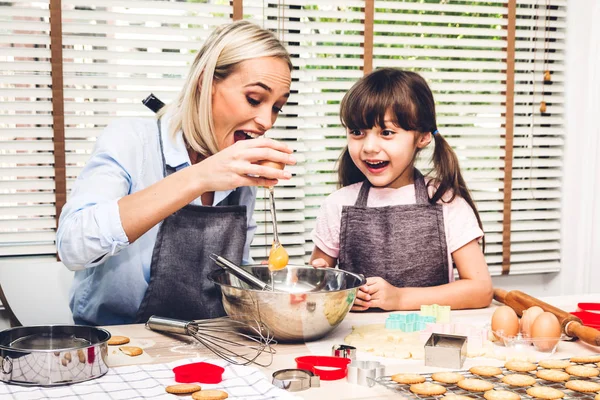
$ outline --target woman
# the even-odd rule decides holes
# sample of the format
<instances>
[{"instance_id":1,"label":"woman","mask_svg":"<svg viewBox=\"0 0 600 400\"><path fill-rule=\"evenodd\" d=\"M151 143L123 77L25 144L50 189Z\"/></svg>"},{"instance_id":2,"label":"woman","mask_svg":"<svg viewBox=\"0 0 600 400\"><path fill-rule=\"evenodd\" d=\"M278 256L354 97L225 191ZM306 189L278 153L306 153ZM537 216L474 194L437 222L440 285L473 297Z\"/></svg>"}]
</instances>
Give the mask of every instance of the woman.
<instances>
[{"instance_id":1,"label":"woman","mask_svg":"<svg viewBox=\"0 0 600 400\"><path fill-rule=\"evenodd\" d=\"M152 314L185 319L211 318L224 315L220 292L205 276L214 266L208 255L215 252L237 263L250 262L249 249L256 226L252 218L255 200L256 186L273 186L280 179L290 179L291 173L257 164L263 159L291 165L295 163L291 149L281 143L261 137L272 126L289 95L292 65L287 51L272 33L246 21L239 21L216 29L203 45L192 65L185 84L175 101L160 111L159 120L125 119L110 124L98 139L94 152L79 177L61 214L57 236L58 253L65 265L76 272L70 303L75 322L101 325L145 322Z\"/></svg>"}]
</instances>

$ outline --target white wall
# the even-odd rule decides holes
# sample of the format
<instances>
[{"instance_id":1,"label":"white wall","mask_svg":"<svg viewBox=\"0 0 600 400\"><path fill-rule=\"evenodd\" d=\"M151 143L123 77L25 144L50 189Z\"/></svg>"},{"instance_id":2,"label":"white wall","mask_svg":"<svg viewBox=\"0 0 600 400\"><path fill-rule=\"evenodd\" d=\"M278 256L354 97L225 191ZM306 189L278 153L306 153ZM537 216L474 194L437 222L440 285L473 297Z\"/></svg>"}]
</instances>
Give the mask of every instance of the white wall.
<instances>
[{"instance_id":1,"label":"white wall","mask_svg":"<svg viewBox=\"0 0 600 400\"><path fill-rule=\"evenodd\" d=\"M519 289L533 295L554 295L599 292L598 285L594 285L600 278L600 206L600 149L600 74L600 27L593 22L600 20L600 0L569 1L567 9L566 74L566 128L563 185L562 244L562 269L560 273L538 275L495 277L494 286L508 289Z\"/></svg>"},{"instance_id":2,"label":"white wall","mask_svg":"<svg viewBox=\"0 0 600 400\"><path fill-rule=\"evenodd\" d=\"M599 292L598 288L593 285L600 277L598 269L600 229L600 160L600 126L598 122L600 111L600 31L597 22L600 17L600 0L580 0L569 2L568 12L567 68L566 105L567 109L564 181L563 190L563 268L560 281L561 293L580 293Z\"/></svg>"},{"instance_id":3,"label":"white wall","mask_svg":"<svg viewBox=\"0 0 600 400\"><path fill-rule=\"evenodd\" d=\"M568 143L566 173L571 178L568 185L563 190L570 195L565 200L564 219L570 223L564 228L565 246L568 252L564 259L567 272L572 264L574 273L568 273L568 280L574 279L574 292L600 292L597 283L600 279L600 133L600 69L600 27L597 22L600 18L600 0L586 0L569 3L569 7L573 7L573 19L569 25L573 32L569 46L571 54L568 59L571 63L569 70L572 79L567 96L569 124L569 139Z\"/></svg>"}]
</instances>

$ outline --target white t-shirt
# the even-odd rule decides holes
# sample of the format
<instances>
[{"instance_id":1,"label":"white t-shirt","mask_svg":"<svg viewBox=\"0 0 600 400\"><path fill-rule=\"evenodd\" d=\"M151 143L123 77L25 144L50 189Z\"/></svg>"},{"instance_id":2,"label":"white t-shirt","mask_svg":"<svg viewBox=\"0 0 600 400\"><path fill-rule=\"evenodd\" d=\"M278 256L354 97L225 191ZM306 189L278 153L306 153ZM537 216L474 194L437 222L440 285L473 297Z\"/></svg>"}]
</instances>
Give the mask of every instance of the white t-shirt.
<instances>
[{"instance_id":1,"label":"white t-shirt","mask_svg":"<svg viewBox=\"0 0 600 400\"><path fill-rule=\"evenodd\" d=\"M360 182L340 189L329 195L320 209L315 228L312 233L312 239L314 244L329 256L337 259L339 256L341 215L343 206L354 206L363 182ZM483 233L479 226L474 212L469 205L462 197L456 196L451 203L437 202L443 206L443 212L446 240L448 251L448 262L449 280L454 282L453 266L451 254L473 240L481 238ZM414 183L397 189L393 188L381 188L371 187L369 193L367 207L378 207L415 204L416 200ZM435 190L434 186L428 186L429 195L432 196ZM447 201L452 196L447 192L443 199ZM428 251L424 246L423 251Z\"/></svg>"}]
</instances>

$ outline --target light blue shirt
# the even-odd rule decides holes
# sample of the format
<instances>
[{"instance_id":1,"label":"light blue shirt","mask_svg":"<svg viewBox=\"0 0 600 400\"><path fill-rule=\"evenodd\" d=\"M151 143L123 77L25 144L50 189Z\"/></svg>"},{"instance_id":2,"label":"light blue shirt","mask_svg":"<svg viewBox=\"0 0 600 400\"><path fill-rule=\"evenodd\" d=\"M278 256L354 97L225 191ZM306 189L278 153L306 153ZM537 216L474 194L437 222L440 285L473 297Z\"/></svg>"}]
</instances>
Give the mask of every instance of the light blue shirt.
<instances>
[{"instance_id":1,"label":"light blue shirt","mask_svg":"<svg viewBox=\"0 0 600 400\"><path fill-rule=\"evenodd\" d=\"M76 271L70 299L70 304L75 322L102 325L134 323L137 312L148 286L152 254L160 224L156 225L130 245L122 226L117 202L122 197L142 190L163 179L163 168L156 119L121 119L109 124L99 137L91 157L81 172L61 213L57 235L57 250L62 261L68 268ZM161 124L165 163L177 170L191 165L181 131L173 138L168 133L168 120L162 117ZM243 263L252 263L249 250L257 225L252 216L255 203L256 188L244 187L241 192L240 205L247 205L248 232L243 253ZM217 205L233 191L215 191L213 205ZM199 198L190 204L202 205Z\"/></svg>"}]
</instances>

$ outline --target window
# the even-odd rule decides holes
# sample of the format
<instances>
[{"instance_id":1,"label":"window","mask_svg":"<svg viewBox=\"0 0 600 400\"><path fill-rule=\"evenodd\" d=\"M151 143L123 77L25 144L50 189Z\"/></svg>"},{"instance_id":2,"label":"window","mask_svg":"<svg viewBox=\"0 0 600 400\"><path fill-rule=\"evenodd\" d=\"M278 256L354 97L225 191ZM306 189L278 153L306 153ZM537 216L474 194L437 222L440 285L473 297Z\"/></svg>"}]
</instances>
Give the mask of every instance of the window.
<instances>
[{"instance_id":1,"label":"window","mask_svg":"<svg viewBox=\"0 0 600 400\"><path fill-rule=\"evenodd\" d=\"M336 188L335 163L346 141L338 117L340 99L367 68L398 67L420 72L429 82L436 97L439 129L456 151L482 217L487 240L486 255L492 274L501 274L509 249L511 273L554 272L560 268L560 212L564 124L564 57L566 0L519 0L513 20L504 1L389 1L243 0L243 17L274 31L287 45L294 61L292 96L269 136L287 142L296 152L299 164L289 168L295 178L275 188L279 233L295 264L309 260L311 249L310 234L322 199ZM93 7L85 0L62 0L62 18L65 172L67 193L92 150L95 138L110 120L121 117L152 117L140 101L151 92L168 103L181 87L190 62L210 31L216 26L230 21L233 8L229 1L104 1ZM16 1L0 4L0 259L55 258L55 163L62 155L55 153L50 42L49 1ZM257 261L266 257L272 238L267 191L259 188L255 215L259 228L250 253ZM422 153L418 168L429 170L428 151ZM507 95L514 93L514 110L507 106ZM507 38L514 33L514 52ZM373 45L363 43L372 32ZM551 80L543 80L547 69ZM540 112L542 100L547 108Z\"/></svg>"}]
</instances>

